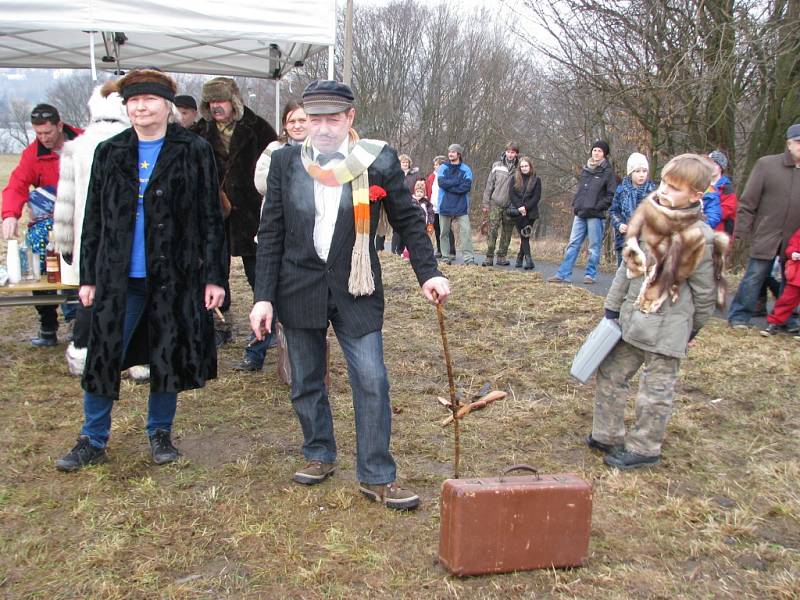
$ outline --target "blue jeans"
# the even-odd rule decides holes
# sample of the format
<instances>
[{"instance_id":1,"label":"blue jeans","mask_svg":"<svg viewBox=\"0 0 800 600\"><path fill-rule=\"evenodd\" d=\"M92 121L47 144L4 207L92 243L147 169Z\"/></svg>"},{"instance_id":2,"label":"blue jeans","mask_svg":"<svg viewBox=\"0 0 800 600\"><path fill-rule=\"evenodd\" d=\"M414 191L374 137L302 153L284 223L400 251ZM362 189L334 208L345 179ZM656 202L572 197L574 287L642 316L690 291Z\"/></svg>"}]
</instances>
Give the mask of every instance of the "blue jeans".
<instances>
[{"instance_id":1,"label":"blue jeans","mask_svg":"<svg viewBox=\"0 0 800 600\"><path fill-rule=\"evenodd\" d=\"M111 413L114 400L102 395L84 392L84 411L85 421L80 434L88 436L91 444L99 448L104 448L108 442L111 426ZM141 316L145 310L147 293L146 278L131 278L128 285L126 307L124 318L123 339L123 353L126 351L132 335ZM171 431L177 404L177 394L169 392L157 393L151 392L148 401L148 417L146 430L148 435L152 435L156 429Z\"/></svg>"},{"instance_id":2,"label":"blue jeans","mask_svg":"<svg viewBox=\"0 0 800 600\"><path fill-rule=\"evenodd\" d=\"M560 279L571 280L573 268L577 259L584 240L588 234L589 242L589 256L585 270L585 275L596 280L605 223L605 219L595 218L586 219L575 216L573 222L569 242L565 252L564 258L556 274Z\"/></svg>"},{"instance_id":3,"label":"blue jeans","mask_svg":"<svg viewBox=\"0 0 800 600\"><path fill-rule=\"evenodd\" d=\"M360 482L368 484L386 484L396 480L396 466L389 450L391 430L391 412L388 377L383 359L382 335L379 330L357 338L343 333L335 313L330 319L347 363L353 398L357 444L357 476ZM316 460L326 463L334 463L336 459L336 444L334 436L332 415L324 379L326 368L326 329L301 329L284 327L292 375L291 397L293 406L300 422L304 438L303 453L308 461Z\"/></svg>"},{"instance_id":4,"label":"blue jeans","mask_svg":"<svg viewBox=\"0 0 800 600\"><path fill-rule=\"evenodd\" d=\"M730 306L728 314L728 320L731 325L748 324L753 314L757 302L765 283L772 272L774 259L763 259L749 258L745 273ZM793 327L796 322L796 316L791 316L786 326ZM781 293L785 284L785 277L781 280L780 291Z\"/></svg>"}]
</instances>

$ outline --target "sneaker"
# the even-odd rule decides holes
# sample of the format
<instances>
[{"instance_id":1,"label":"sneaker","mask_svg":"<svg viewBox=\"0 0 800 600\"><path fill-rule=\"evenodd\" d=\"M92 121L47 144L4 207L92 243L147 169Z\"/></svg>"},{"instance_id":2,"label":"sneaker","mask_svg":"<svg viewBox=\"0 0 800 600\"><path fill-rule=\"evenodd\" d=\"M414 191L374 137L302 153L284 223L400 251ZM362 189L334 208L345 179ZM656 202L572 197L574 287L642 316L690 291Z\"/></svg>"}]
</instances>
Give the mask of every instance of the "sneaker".
<instances>
[{"instance_id":1,"label":"sneaker","mask_svg":"<svg viewBox=\"0 0 800 600\"><path fill-rule=\"evenodd\" d=\"M765 337L768 337L776 335L781 332L785 331L785 327L781 325L777 325L775 324L769 323L765 329L759 331L759 334Z\"/></svg>"},{"instance_id":2,"label":"sneaker","mask_svg":"<svg viewBox=\"0 0 800 600\"><path fill-rule=\"evenodd\" d=\"M335 465L331 463L324 463L320 461L311 461L301 469L294 473L292 479L296 482L305 485L315 485L321 483L327 478L333 475L335 471Z\"/></svg>"},{"instance_id":3,"label":"sneaker","mask_svg":"<svg viewBox=\"0 0 800 600\"><path fill-rule=\"evenodd\" d=\"M487 255L484 259L481 266L487 267L493 265L493 257Z\"/></svg>"},{"instance_id":4,"label":"sneaker","mask_svg":"<svg viewBox=\"0 0 800 600\"><path fill-rule=\"evenodd\" d=\"M388 508L399 510L410 510L418 507L420 500L418 495L397 485L395 482L385 484L381 484L373 485L361 483L359 489L366 497L373 501L382 503Z\"/></svg>"},{"instance_id":5,"label":"sneaker","mask_svg":"<svg viewBox=\"0 0 800 600\"><path fill-rule=\"evenodd\" d=\"M795 334L800 333L800 323L796 323L792 325L786 325L786 332L791 334Z\"/></svg>"},{"instance_id":6,"label":"sneaker","mask_svg":"<svg viewBox=\"0 0 800 600\"><path fill-rule=\"evenodd\" d=\"M744 331L749 330L750 326L746 323L730 323L730 327L735 330L739 330Z\"/></svg>"},{"instance_id":7,"label":"sneaker","mask_svg":"<svg viewBox=\"0 0 800 600\"><path fill-rule=\"evenodd\" d=\"M75 446L64 456L55 462L55 466L59 471L68 472L72 472L80 469L85 466L104 463L107 458L105 449L96 447L91 444L88 436L84 435L80 435Z\"/></svg>"},{"instance_id":8,"label":"sneaker","mask_svg":"<svg viewBox=\"0 0 800 600\"><path fill-rule=\"evenodd\" d=\"M660 456L648 456L633 452L628 451L623 449L623 451L616 454L607 454L604 458L605 464L623 470L630 470L632 469L653 466L660 462Z\"/></svg>"},{"instance_id":9,"label":"sneaker","mask_svg":"<svg viewBox=\"0 0 800 600\"><path fill-rule=\"evenodd\" d=\"M499 266L503 267L504 266L508 266L512 263L504 257L498 257L495 263L495 266Z\"/></svg>"},{"instance_id":10,"label":"sneaker","mask_svg":"<svg viewBox=\"0 0 800 600\"><path fill-rule=\"evenodd\" d=\"M434 256L438 259L442 258L442 256L441 252L437 251Z\"/></svg>"},{"instance_id":11,"label":"sneaker","mask_svg":"<svg viewBox=\"0 0 800 600\"><path fill-rule=\"evenodd\" d=\"M156 429L154 433L149 437L151 452L153 459L156 464L161 465L177 460L179 453L176 447L172 444L170 432L162 429Z\"/></svg>"},{"instance_id":12,"label":"sneaker","mask_svg":"<svg viewBox=\"0 0 800 600\"><path fill-rule=\"evenodd\" d=\"M552 283L569 283L568 281L556 275L553 275L547 279L547 282Z\"/></svg>"},{"instance_id":13,"label":"sneaker","mask_svg":"<svg viewBox=\"0 0 800 600\"><path fill-rule=\"evenodd\" d=\"M591 278L593 277L585 276L583 280L583 283L588 285L593 284L595 283L595 279Z\"/></svg>"},{"instance_id":14,"label":"sneaker","mask_svg":"<svg viewBox=\"0 0 800 600\"><path fill-rule=\"evenodd\" d=\"M594 439L590 433L586 439L586 445L591 449L599 451L606 454L617 454L624 451L624 444L605 444Z\"/></svg>"},{"instance_id":15,"label":"sneaker","mask_svg":"<svg viewBox=\"0 0 800 600\"><path fill-rule=\"evenodd\" d=\"M239 363L233 366L232 370L236 371L249 372L255 372L260 371L263 367L263 365L258 365L250 358L246 357Z\"/></svg>"},{"instance_id":16,"label":"sneaker","mask_svg":"<svg viewBox=\"0 0 800 600\"><path fill-rule=\"evenodd\" d=\"M30 342L34 347L52 347L57 345L57 331L48 331L40 330L37 336L31 339Z\"/></svg>"},{"instance_id":17,"label":"sneaker","mask_svg":"<svg viewBox=\"0 0 800 600\"><path fill-rule=\"evenodd\" d=\"M443 258L442 260L441 258L441 262L446 265L452 265L452 260L448 258Z\"/></svg>"},{"instance_id":18,"label":"sneaker","mask_svg":"<svg viewBox=\"0 0 800 600\"><path fill-rule=\"evenodd\" d=\"M523 255L518 255L516 260L515 267L516 268L522 268L523 266Z\"/></svg>"}]
</instances>

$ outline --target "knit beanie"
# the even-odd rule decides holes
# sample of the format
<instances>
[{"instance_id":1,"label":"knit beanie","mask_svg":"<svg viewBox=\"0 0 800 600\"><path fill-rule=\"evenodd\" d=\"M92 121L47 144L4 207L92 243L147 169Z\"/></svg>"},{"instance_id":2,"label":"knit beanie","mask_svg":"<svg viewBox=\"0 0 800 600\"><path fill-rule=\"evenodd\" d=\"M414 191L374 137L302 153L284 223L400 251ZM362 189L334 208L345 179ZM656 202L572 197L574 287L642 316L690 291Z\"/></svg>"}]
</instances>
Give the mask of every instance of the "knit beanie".
<instances>
[{"instance_id":1,"label":"knit beanie","mask_svg":"<svg viewBox=\"0 0 800 600\"><path fill-rule=\"evenodd\" d=\"M716 150L709 153L708 158L718 165L724 172L728 167L728 160L725 154L720 151Z\"/></svg>"},{"instance_id":2,"label":"knit beanie","mask_svg":"<svg viewBox=\"0 0 800 600\"><path fill-rule=\"evenodd\" d=\"M604 154L604 158L608 157L610 153L610 147L608 143L604 140L598 139L592 144L591 151L595 148L600 148Z\"/></svg>"},{"instance_id":3,"label":"knit beanie","mask_svg":"<svg viewBox=\"0 0 800 600\"><path fill-rule=\"evenodd\" d=\"M456 152L460 155L463 155L464 150L462 145L456 143L452 143L448 148L448 152Z\"/></svg>"},{"instance_id":4,"label":"knit beanie","mask_svg":"<svg viewBox=\"0 0 800 600\"><path fill-rule=\"evenodd\" d=\"M634 171L638 169L642 168L649 171L649 164L647 159L642 153L635 152L630 155L628 159L627 164L626 174L629 175ZM595 147L599 147L596 144Z\"/></svg>"},{"instance_id":5,"label":"knit beanie","mask_svg":"<svg viewBox=\"0 0 800 600\"><path fill-rule=\"evenodd\" d=\"M203 85L199 110L203 118L207 120L212 120L209 103L213 101L231 101L233 108L233 120L238 121L244 116L244 105L240 91L236 82L232 78L226 77L217 77L209 80Z\"/></svg>"}]
</instances>

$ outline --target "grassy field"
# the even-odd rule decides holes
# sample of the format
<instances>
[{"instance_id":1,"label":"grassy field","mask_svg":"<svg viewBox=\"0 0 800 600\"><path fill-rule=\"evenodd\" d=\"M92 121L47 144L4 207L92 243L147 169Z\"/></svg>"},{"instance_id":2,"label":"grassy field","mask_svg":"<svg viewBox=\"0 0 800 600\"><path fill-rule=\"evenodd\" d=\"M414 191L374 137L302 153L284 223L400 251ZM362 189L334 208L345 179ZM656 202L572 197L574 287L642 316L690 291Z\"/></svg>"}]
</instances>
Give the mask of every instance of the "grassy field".
<instances>
[{"instance_id":1,"label":"grassy field","mask_svg":"<svg viewBox=\"0 0 800 600\"><path fill-rule=\"evenodd\" d=\"M626 475L609 469L582 443L591 426L593 383L582 387L567 375L571 358L602 313L602 300L577 287L546 285L537 274L454 266L445 268L455 290L445 314L458 387L468 396L487 383L510 396L465 420L462 429L462 476L493 475L512 463L528 462L544 472L576 472L595 486L589 558L583 568L458 579L449 576L437 563L440 484L452 471L452 432L438 426L445 413L434 397L448 393L435 310L422 300L409 265L395 256L382 256L387 303L384 337L394 416L393 448L402 480L424 498L420 511L400 515L362 499L356 487L352 404L342 355L335 341L331 344L331 398L339 446L339 470L334 478L312 489L290 483L291 472L301 463L301 435L284 386L277 379L272 350L262 373L242 374L231 371L245 341L249 291L238 263L233 275L237 340L220 351L220 377L203 389L180 395L174 437L184 456L171 466L152 465L144 432L147 388L126 380L115 412L108 464L71 474L57 473L52 462L72 446L82 421L80 385L67 374L63 346L35 350L26 342L38 327L33 308L5 308L0 326L0 414L2 437L0 487L0 597L9 598L488 598L800 598L800 401L797 382L800 344L785 336L765 340L753 332L732 331L716 319L702 332L684 365L660 467Z\"/></svg>"}]
</instances>

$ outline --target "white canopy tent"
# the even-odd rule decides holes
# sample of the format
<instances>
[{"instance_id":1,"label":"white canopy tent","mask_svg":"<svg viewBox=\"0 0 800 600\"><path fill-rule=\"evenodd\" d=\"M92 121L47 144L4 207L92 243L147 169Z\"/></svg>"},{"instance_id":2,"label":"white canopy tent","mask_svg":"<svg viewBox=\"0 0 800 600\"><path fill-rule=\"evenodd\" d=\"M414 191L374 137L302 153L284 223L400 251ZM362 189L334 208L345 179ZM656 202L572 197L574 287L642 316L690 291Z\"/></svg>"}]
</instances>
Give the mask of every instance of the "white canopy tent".
<instances>
[{"instance_id":1,"label":"white canopy tent","mask_svg":"<svg viewBox=\"0 0 800 600\"><path fill-rule=\"evenodd\" d=\"M141 67L156 67L166 71L177 72L279 78L314 53L334 45L336 27L335 0L193 0L183 3L161 0L113 1L105 0L0 0L0 67L37 68L93 68L115 71Z\"/></svg>"}]
</instances>

